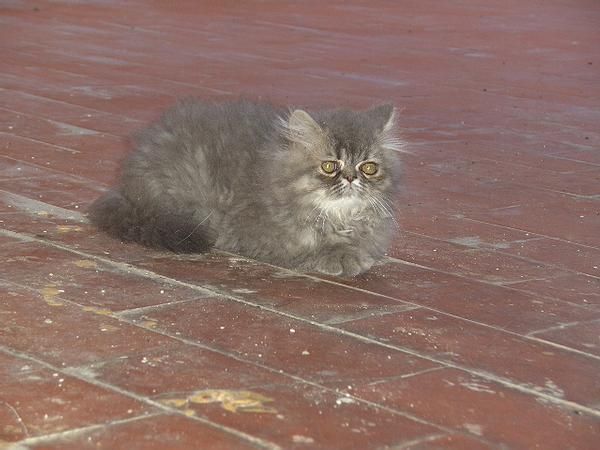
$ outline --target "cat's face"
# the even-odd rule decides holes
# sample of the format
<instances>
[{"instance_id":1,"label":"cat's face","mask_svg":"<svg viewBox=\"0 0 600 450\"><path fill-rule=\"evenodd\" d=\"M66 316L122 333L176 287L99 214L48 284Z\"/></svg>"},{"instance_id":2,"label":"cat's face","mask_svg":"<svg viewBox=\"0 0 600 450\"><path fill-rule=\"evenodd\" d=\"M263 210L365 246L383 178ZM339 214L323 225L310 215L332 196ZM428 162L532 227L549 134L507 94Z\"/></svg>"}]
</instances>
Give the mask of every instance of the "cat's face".
<instances>
[{"instance_id":1,"label":"cat's face","mask_svg":"<svg viewBox=\"0 0 600 450\"><path fill-rule=\"evenodd\" d=\"M397 152L400 148L400 143L395 137L394 109L390 106L383 106L365 112L335 111L322 113L313 119L309 114L301 110L294 111L285 123L285 133L291 144L288 154L291 159L290 164L293 170L291 185L304 202L314 205L314 212L324 214L343 215L360 214L366 210L383 217L392 216L392 195L397 173Z\"/></svg>"}]
</instances>

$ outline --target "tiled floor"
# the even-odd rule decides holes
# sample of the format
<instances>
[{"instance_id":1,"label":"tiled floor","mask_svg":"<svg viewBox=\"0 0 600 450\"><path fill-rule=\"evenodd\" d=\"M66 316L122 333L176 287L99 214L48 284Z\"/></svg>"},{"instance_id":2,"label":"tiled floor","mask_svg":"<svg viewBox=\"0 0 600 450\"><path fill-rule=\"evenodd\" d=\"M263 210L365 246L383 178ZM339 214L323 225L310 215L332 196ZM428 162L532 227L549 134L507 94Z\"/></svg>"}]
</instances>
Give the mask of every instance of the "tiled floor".
<instances>
[{"instance_id":1,"label":"tiled floor","mask_svg":"<svg viewBox=\"0 0 600 450\"><path fill-rule=\"evenodd\" d=\"M71 449L448 449L598 449L600 441L600 4L594 0L353 1L88 1L3 1L0 6L0 448ZM95 231L85 221L84 210L113 180L131 134L181 95L224 100L241 94L289 105L364 107L391 100L402 110L401 123L412 154L404 155L404 188L398 202L401 228L384 264L353 281L299 274L218 252L205 256L180 257L118 242Z\"/></svg>"}]
</instances>

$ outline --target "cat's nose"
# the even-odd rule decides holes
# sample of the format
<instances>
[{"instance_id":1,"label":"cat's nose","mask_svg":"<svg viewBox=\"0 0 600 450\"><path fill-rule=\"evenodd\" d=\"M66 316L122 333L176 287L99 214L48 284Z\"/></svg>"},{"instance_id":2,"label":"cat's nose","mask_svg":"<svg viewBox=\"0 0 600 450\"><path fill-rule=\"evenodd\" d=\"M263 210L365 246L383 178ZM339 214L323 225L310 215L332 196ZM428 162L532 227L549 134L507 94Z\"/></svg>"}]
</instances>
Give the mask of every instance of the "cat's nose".
<instances>
[{"instance_id":1,"label":"cat's nose","mask_svg":"<svg viewBox=\"0 0 600 450\"><path fill-rule=\"evenodd\" d=\"M351 182L350 183L356 178L355 176L351 174L348 174L343 177L349 181L347 182Z\"/></svg>"}]
</instances>

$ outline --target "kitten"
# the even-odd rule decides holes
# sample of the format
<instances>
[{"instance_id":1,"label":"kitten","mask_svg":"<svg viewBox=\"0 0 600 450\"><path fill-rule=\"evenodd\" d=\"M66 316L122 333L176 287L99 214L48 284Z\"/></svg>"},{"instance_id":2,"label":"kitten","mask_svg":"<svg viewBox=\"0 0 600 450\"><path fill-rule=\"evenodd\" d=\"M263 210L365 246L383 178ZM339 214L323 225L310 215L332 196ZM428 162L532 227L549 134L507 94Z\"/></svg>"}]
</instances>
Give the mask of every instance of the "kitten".
<instances>
[{"instance_id":1,"label":"kitten","mask_svg":"<svg viewBox=\"0 0 600 450\"><path fill-rule=\"evenodd\" d=\"M383 256L389 244L394 221L392 203L398 179L397 154L401 144L395 137L394 109L390 104L361 112L338 110L308 113L303 110L286 111L264 104L241 101L216 105L194 100L185 100L166 112L160 120L139 134L136 149L125 162L119 186L95 201L90 210L90 219L98 227L121 239L178 252L205 252L214 247L285 267L334 275L353 276L366 271Z\"/></svg>"}]
</instances>

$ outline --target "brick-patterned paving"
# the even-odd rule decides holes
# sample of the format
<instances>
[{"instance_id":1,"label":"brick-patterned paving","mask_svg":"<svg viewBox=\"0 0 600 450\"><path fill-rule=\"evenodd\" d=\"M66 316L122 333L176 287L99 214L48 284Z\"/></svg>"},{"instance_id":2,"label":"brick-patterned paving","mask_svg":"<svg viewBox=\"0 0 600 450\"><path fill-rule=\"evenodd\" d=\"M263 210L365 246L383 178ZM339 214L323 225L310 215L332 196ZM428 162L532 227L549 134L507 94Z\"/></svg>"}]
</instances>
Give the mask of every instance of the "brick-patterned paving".
<instances>
[{"instance_id":1,"label":"brick-patterned paving","mask_svg":"<svg viewBox=\"0 0 600 450\"><path fill-rule=\"evenodd\" d=\"M302 1L41 1L9 0L0 3L0 448L31 449L443 449L597 449L600 445L600 6L595 0L421 1ZM181 96L219 100L245 96L310 107L344 106L360 108L392 100L401 111L400 123L411 154L404 154L404 187L398 201L400 229L384 263L354 280L296 273L224 253L184 257L121 243L94 230L85 219L86 206L113 182L131 135Z\"/></svg>"}]
</instances>

